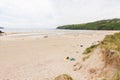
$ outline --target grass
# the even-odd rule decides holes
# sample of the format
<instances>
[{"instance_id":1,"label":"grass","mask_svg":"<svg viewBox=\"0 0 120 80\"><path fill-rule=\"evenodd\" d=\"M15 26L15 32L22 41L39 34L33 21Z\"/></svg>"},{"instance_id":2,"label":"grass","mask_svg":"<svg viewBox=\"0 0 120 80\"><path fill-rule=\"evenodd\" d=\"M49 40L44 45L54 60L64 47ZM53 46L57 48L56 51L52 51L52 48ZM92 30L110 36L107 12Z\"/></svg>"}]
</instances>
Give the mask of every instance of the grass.
<instances>
[{"instance_id":1,"label":"grass","mask_svg":"<svg viewBox=\"0 0 120 80\"><path fill-rule=\"evenodd\" d=\"M108 49L111 50L115 51L116 53L120 54L120 33L116 33L113 35L107 35L103 41L102 42L103 44L101 46L108 50Z\"/></svg>"},{"instance_id":2,"label":"grass","mask_svg":"<svg viewBox=\"0 0 120 80\"><path fill-rule=\"evenodd\" d=\"M93 45L87 48L83 53L84 54L88 54L92 52L96 47L97 49L98 43L97 45Z\"/></svg>"},{"instance_id":3,"label":"grass","mask_svg":"<svg viewBox=\"0 0 120 80\"><path fill-rule=\"evenodd\" d=\"M85 61L91 56L89 55L83 57L83 61Z\"/></svg>"},{"instance_id":4,"label":"grass","mask_svg":"<svg viewBox=\"0 0 120 80\"><path fill-rule=\"evenodd\" d=\"M73 80L72 77L66 74L63 74L58 76L53 80Z\"/></svg>"},{"instance_id":5,"label":"grass","mask_svg":"<svg viewBox=\"0 0 120 80\"><path fill-rule=\"evenodd\" d=\"M111 80L120 80L120 70L119 70L117 71L116 71Z\"/></svg>"}]
</instances>

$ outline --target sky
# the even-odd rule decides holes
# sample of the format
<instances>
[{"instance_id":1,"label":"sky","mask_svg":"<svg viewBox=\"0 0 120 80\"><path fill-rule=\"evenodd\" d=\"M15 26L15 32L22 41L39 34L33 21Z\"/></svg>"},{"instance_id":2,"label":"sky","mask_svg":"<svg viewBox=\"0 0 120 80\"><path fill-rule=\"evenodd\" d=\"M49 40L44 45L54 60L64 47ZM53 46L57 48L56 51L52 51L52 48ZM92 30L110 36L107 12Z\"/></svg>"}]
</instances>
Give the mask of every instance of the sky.
<instances>
[{"instance_id":1,"label":"sky","mask_svg":"<svg viewBox=\"0 0 120 80\"><path fill-rule=\"evenodd\" d=\"M75 24L91 22L104 19L120 18L120 0L0 0L0 26L11 28L13 27L14 28L55 28L58 26L70 24Z\"/></svg>"}]
</instances>

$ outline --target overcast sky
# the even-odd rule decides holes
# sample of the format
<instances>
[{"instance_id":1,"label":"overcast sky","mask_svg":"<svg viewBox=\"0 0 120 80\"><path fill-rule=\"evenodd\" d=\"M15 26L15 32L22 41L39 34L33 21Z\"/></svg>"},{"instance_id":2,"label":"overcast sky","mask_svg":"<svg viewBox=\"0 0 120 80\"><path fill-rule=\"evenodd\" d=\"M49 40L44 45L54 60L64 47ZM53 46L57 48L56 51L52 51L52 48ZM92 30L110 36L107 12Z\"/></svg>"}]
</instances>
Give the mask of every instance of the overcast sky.
<instances>
[{"instance_id":1,"label":"overcast sky","mask_svg":"<svg viewBox=\"0 0 120 80\"><path fill-rule=\"evenodd\" d=\"M103 19L116 18L120 18L120 0L0 0L0 26L7 27L22 27L27 28L32 27L49 28L54 28L60 25L70 24L74 24L90 22Z\"/></svg>"}]
</instances>

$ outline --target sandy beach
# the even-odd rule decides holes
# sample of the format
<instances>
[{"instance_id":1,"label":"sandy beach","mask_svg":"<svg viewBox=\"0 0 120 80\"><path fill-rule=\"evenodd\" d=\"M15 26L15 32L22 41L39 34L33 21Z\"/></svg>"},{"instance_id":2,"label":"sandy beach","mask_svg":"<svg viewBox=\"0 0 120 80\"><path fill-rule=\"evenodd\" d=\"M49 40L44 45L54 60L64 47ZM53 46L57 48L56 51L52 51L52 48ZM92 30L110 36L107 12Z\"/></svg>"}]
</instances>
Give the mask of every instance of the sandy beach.
<instances>
[{"instance_id":1,"label":"sandy beach","mask_svg":"<svg viewBox=\"0 0 120 80\"><path fill-rule=\"evenodd\" d=\"M48 34L37 32L32 33L28 34L33 36L31 36L25 35L26 33L22 33L24 35L15 35L18 34L22 34L20 33L8 33L10 34L5 36L0 36L0 80L54 80L55 77L61 74L68 74L72 76L74 80L88 80L89 76L87 75L87 71L84 70L84 69L80 71L74 71L74 69L73 65L76 63L81 61L82 54L85 49L90 46L94 44L96 44L104 38L106 34L107 35L112 34L119 31L92 31L84 32L80 33L79 31L61 31L61 34L52 34L46 33ZM66 57L74 58L75 59L74 61L66 60ZM10 36L13 35L14 34L14 36ZM82 44L82 48L81 46Z\"/></svg>"}]
</instances>

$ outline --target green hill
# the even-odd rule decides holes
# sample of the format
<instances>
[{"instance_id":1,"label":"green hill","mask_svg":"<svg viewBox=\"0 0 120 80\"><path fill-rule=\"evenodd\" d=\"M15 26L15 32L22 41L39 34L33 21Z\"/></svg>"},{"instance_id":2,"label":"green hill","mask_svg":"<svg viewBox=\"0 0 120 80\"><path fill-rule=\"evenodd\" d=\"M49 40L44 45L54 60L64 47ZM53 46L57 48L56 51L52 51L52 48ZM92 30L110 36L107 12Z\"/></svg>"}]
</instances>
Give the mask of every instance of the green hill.
<instances>
[{"instance_id":1,"label":"green hill","mask_svg":"<svg viewBox=\"0 0 120 80\"><path fill-rule=\"evenodd\" d=\"M66 29L79 30L120 30L120 19L116 18L114 19L110 19L97 21L88 23L80 24L74 24L68 25L58 26L57 29Z\"/></svg>"}]
</instances>

